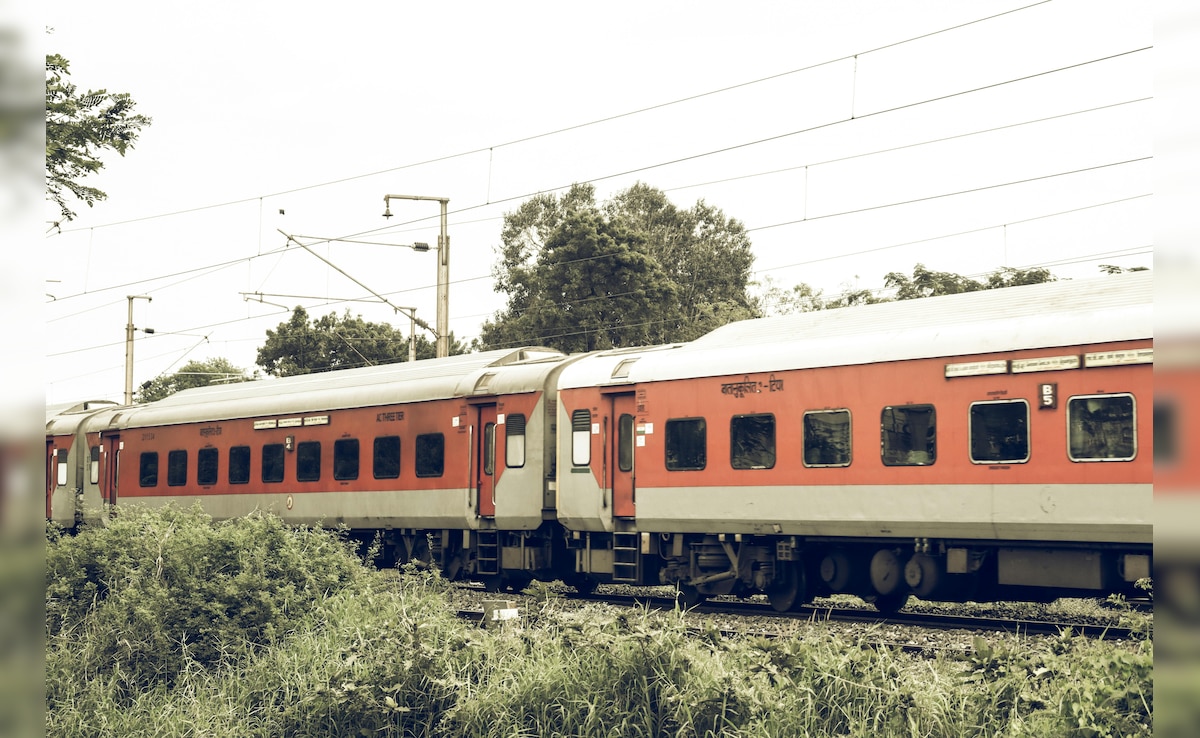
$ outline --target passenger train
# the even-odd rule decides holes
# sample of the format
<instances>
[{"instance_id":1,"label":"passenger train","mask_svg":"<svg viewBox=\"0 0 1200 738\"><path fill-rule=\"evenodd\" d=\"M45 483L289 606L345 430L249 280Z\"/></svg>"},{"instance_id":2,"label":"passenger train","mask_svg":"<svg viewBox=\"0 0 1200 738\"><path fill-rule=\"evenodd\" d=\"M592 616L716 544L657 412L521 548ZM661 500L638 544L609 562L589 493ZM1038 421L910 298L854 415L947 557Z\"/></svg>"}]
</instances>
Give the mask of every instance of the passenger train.
<instances>
[{"instance_id":1,"label":"passenger train","mask_svg":"<svg viewBox=\"0 0 1200 738\"><path fill-rule=\"evenodd\" d=\"M929 600L1049 599L1132 591L1151 569L1153 359L1150 273L1140 272L736 322L689 343L565 355L548 348L523 348L186 390L149 405L84 404L47 410L47 518L68 527L101 522L125 504L201 506L217 519L266 510L291 523L344 526L363 538L379 537L387 563L424 562L451 577L520 589L534 579L561 580L584 590L601 583L675 586L688 606L715 595L763 594L781 612L828 593L856 594L886 612L903 606L912 595Z\"/></svg>"}]
</instances>

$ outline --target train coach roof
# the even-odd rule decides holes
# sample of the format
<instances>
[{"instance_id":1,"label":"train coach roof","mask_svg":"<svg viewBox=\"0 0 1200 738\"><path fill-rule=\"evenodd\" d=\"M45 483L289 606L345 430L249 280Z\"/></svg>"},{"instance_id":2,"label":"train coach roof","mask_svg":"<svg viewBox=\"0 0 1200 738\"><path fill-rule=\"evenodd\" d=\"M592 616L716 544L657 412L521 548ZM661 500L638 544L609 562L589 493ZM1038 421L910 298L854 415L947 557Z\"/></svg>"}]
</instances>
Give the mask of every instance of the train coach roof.
<instances>
[{"instance_id":1,"label":"train coach roof","mask_svg":"<svg viewBox=\"0 0 1200 738\"><path fill-rule=\"evenodd\" d=\"M500 350L432 359L293 376L275 379L201 387L182 391L156 402L130 408L125 413L122 425L137 426L192 422L373 406L402 402L416 402L470 395L482 379L502 367L512 367L520 381L502 383L506 389L517 391L516 385L524 383L523 391L538 389L534 382L550 370L537 367L559 362L565 355L553 349L538 347Z\"/></svg>"},{"instance_id":2,"label":"train coach roof","mask_svg":"<svg viewBox=\"0 0 1200 738\"><path fill-rule=\"evenodd\" d=\"M560 387L601 385L707 376L724 376L785 369L851 365L925 358L967 356L999 352L1152 338L1152 277L1149 270L1080 280L1063 281L734 322L670 351L610 352L573 365L564 372ZM625 378L613 379L622 361L628 361Z\"/></svg>"},{"instance_id":3,"label":"train coach roof","mask_svg":"<svg viewBox=\"0 0 1200 738\"><path fill-rule=\"evenodd\" d=\"M73 433L78 426L90 415L102 409L118 407L118 403L106 400L94 400L90 401L63 403L46 406L46 435L57 435Z\"/></svg>"}]
</instances>

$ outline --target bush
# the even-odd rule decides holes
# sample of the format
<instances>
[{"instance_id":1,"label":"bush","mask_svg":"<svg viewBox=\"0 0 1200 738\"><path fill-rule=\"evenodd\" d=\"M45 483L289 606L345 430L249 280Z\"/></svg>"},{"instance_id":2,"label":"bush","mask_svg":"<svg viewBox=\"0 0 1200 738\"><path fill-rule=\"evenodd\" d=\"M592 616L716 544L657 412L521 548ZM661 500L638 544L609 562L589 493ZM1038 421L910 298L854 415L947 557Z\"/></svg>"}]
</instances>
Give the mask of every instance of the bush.
<instances>
[{"instance_id":1,"label":"bush","mask_svg":"<svg viewBox=\"0 0 1200 738\"><path fill-rule=\"evenodd\" d=\"M54 677L113 680L114 688L126 695L172 684L185 664L214 665L229 655L274 642L296 618L302 617L325 595L359 576L363 568L343 540L326 530L289 528L273 516L259 515L216 523L196 506L190 510L125 508L105 526L89 528L74 536L49 536L46 553L47 695L52 704L61 683Z\"/></svg>"}]
</instances>

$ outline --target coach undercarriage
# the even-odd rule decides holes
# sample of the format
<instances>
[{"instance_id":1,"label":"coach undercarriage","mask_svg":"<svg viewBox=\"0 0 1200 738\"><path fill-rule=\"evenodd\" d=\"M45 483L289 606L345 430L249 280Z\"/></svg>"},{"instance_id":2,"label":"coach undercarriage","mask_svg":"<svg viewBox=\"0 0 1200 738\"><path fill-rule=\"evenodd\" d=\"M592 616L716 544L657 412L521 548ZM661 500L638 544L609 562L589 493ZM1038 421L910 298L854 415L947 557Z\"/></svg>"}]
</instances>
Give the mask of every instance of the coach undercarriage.
<instances>
[{"instance_id":1,"label":"coach undercarriage","mask_svg":"<svg viewBox=\"0 0 1200 738\"><path fill-rule=\"evenodd\" d=\"M682 604L692 606L714 596L763 594L778 612L793 610L819 596L834 594L856 595L885 612L901 609L912 596L932 601L1052 600L1063 596L1096 597L1113 593L1134 594L1136 580L1150 576L1150 547L1089 545L1076 547L1049 544L933 539L831 539L731 534L641 533L630 531L611 534L577 533L570 542L575 554L577 572L604 581L644 585L665 584L677 586Z\"/></svg>"},{"instance_id":2,"label":"coach undercarriage","mask_svg":"<svg viewBox=\"0 0 1200 738\"><path fill-rule=\"evenodd\" d=\"M555 533L553 526L545 525L536 530L507 531L494 529L456 530L395 529L383 531L379 536L379 550L375 561L382 567L403 567L407 565L435 569L449 580L468 580L481 582L488 590L520 592L535 579L548 580L560 579L581 588L587 586L588 579L575 574L561 535Z\"/></svg>"}]
</instances>

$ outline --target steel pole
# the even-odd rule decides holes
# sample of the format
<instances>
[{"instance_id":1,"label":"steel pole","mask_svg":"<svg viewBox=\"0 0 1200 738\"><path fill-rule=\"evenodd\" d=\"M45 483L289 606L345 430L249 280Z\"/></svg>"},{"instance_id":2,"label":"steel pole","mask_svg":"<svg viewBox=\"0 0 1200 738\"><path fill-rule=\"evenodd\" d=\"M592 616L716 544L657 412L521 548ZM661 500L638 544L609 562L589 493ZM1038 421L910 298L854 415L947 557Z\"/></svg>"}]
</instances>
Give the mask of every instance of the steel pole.
<instances>
[{"instance_id":1,"label":"steel pole","mask_svg":"<svg viewBox=\"0 0 1200 738\"><path fill-rule=\"evenodd\" d=\"M416 356L415 333L416 327L415 311L409 313L410 321L409 359L410 363L416 361Z\"/></svg>"},{"instance_id":2,"label":"steel pole","mask_svg":"<svg viewBox=\"0 0 1200 738\"><path fill-rule=\"evenodd\" d=\"M440 199L440 231L438 243L437 300L437 313L436 318L437 336L436 357L445 357L449 355L448 318L449 251L449 238L447 232L447 217L448 199Z\"/></svg>"},{"instance_id":3,"label":"steel pole","mask_svg":"<svg viewBox=\"0 0 1200 738\"><path fill-rule=\"evenodd\" d=\"M133 300L140 299L152 300L151 296L141 295L131 295L126 297L128 307L127 314L125 372L124 405L133 405L133 341L135 328L133 322Z\"/></svg>"},{"instance_id":4,"label":"steel pole","mask_svg":"<svg viewBox=\"0 0 1200 738\"><path fill-rule=\"evenodd\" d=\"M449 239L447 222L448 198L426 196L395 194L384 195L385 207L384 218L391 218L390 199L423 200L437 200L440 204L440 231L438 239L437 259L436 332L436 357L449 356L448 323L449 248Z\"/></svg>"}]
</instances>

